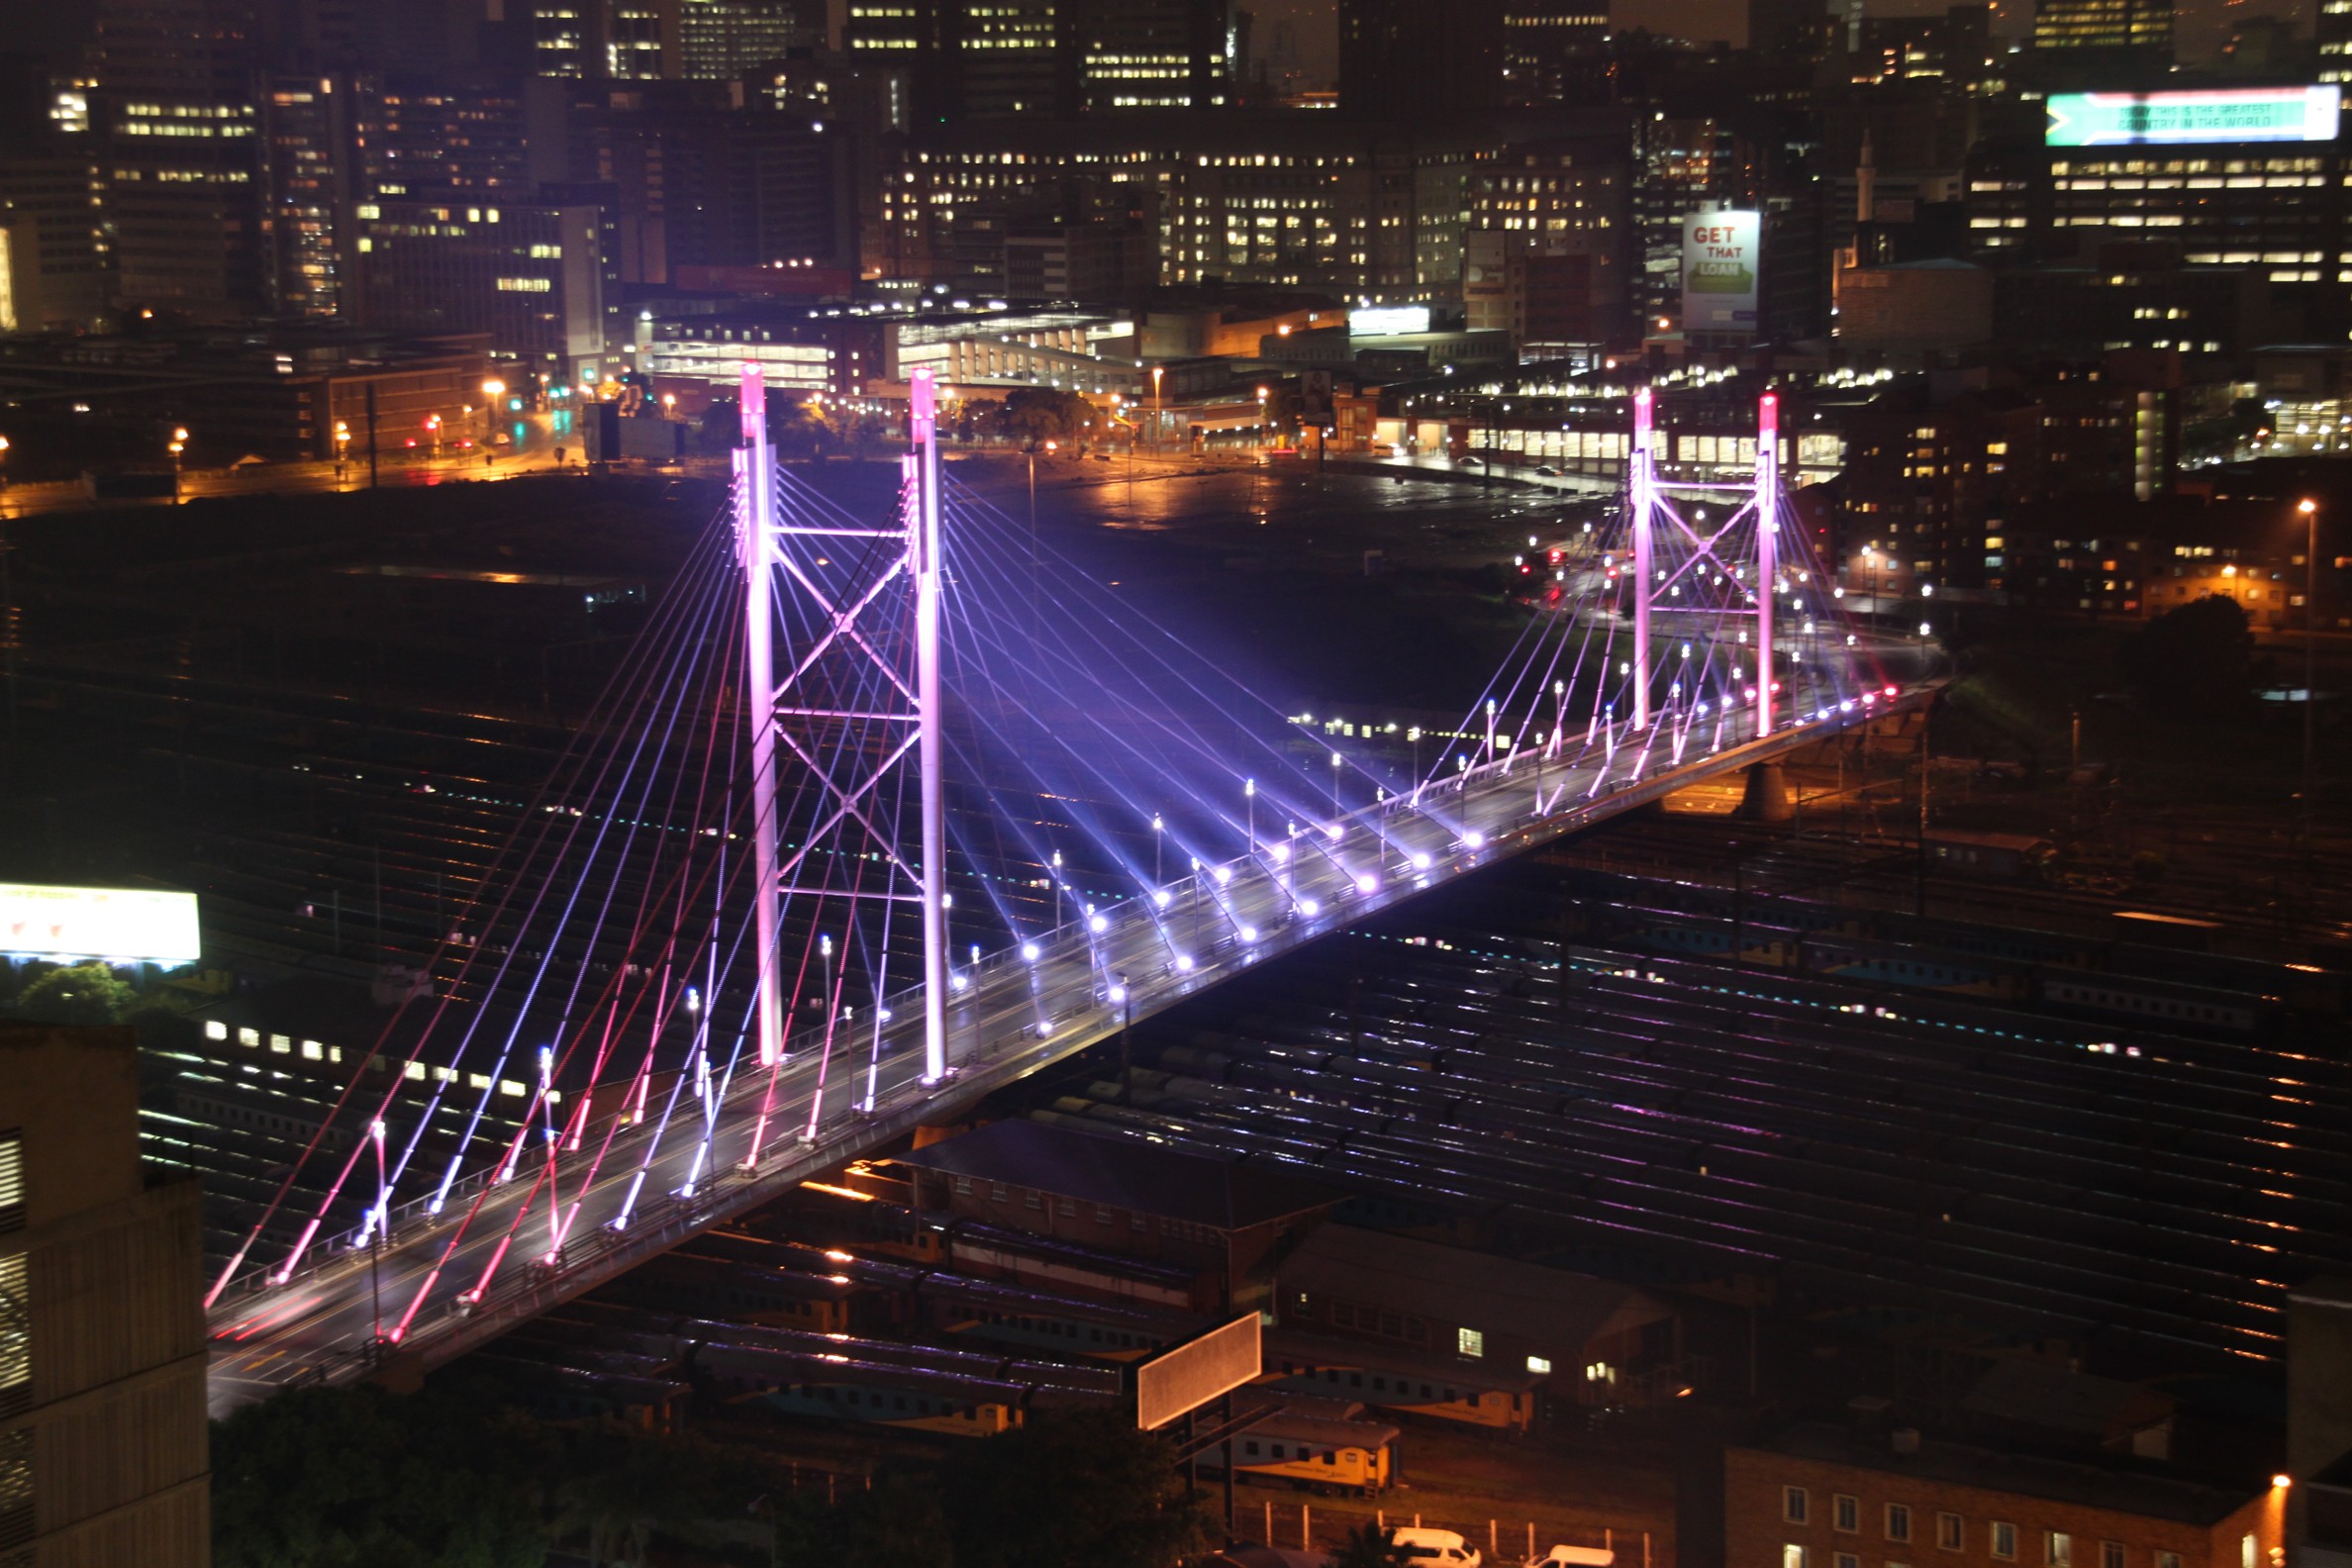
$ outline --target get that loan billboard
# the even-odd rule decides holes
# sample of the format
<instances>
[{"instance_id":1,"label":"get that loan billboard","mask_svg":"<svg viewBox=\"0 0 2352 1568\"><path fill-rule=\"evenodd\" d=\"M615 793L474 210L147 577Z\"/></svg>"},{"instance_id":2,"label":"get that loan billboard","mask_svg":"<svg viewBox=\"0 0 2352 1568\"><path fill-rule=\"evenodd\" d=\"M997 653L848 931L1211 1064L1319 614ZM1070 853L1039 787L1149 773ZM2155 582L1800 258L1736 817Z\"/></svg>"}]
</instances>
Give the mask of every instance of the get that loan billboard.
<instances>
[{"instance_id":1,"label":"get that loan billboard","mask_svg":"<svg viewBox=\"0 0 2352 1568\"><path fill-rule=\"evenodd\" d=\"M1682 323L1685 333L1753 333L1757 332L1760 259L1760 215L1753 211L1720 211L1686 215L1683 227L1682 273Z\"/></svg>"}]
</instances>

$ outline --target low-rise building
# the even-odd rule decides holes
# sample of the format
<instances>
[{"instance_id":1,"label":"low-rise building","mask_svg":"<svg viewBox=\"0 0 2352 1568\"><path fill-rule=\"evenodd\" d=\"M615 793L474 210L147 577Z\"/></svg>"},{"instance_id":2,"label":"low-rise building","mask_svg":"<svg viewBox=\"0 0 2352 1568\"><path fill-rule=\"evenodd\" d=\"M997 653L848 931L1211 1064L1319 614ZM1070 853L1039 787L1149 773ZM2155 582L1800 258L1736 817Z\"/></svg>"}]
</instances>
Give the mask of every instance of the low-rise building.
<instances>
[{"instance_id":1,"label":"low-rise building","mask_svg":"<svg viewBox=\"0 0 2352 1568\"><path fill-rule=\"evenodd\" d=\"M1930 1439L1908 1427L1872 1436L1820 1424L1801 1427L1763 1444L1729 1447L1724 1454L1724 1560L1728 1568L1874 1568L1930 1564L1951 1568L2275 1568L2283 1544L2286 1488L2263 1485L2233 1488L2201 1482L2158 1464L2050 1457Z\"/></svg>"},{"instance_id":2,"label":"low-rise building","mask_svg":"<svg viewBox=\"0 0 2352 1568\"><path fill-rule=\"evenodd\" d=\"M898 1156L897 1164L913 1173L916 1207L1201 1270L1216 1299L1202 1305L1221 1311L1268 1303L1274 1267L1328 1212L1336 1195L1294 1177L1241 1161L1224 1160L1115 1136L1099 1136L1029 1121L1003 1121Z\"/></svg>"}]
</instances>

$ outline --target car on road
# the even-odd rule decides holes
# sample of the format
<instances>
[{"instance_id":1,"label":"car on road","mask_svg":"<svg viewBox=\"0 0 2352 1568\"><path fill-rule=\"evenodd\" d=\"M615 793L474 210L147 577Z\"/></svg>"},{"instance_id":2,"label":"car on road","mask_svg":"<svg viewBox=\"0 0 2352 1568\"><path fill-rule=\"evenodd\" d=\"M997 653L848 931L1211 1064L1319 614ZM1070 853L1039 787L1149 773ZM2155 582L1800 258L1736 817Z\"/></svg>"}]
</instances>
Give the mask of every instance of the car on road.
<instances>
[{"instance_id":1,"label":"car on road","mask_svg":"<svg viewBox=\"0 0 2352 1568\"><path fill-rule=\"evenodd\" d=\"M1546 464L1537 466L1534 471L1540 476L1555 477L1560 476L1562 471L1554 466Z\"/></svg>"},{"instance_id":2,"label":"car on road","mask_svg":"<svg viewBox=\"0 0 2352 1568\"><path fill-rule=\"evenodd\" d=\"M1481 1568L1483 1554L1456 1531L1442 1529L1414 1527L1394 1529L1393 1544L1410 1568Z\"/></svg>"}]
</instances>

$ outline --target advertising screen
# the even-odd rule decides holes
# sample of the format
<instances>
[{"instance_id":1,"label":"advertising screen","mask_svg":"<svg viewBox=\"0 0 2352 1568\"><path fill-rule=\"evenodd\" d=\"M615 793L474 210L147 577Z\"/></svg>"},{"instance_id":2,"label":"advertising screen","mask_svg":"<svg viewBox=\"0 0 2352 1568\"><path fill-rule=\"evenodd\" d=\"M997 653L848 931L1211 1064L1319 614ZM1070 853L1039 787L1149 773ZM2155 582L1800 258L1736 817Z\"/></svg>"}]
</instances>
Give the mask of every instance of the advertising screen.
<instances>
[{"instance_id":1,"label":"advertising screen","mask_svg":"<svg viewBox=\"0 0 2352 1568\"><path fill-rule=\"evenodd\" d=\"M2193 90L2140 93L2061 93L2047 99L2046 146L2054 147L2282 142L2333 142L2338 135L2342 87L2327 84L2304 87Z\"/></svg>"},{"instance_id":2,"label":"advertising screen","mask_svg":"<svg viewBox=\"0 0 2352 1568\"><path fill-rule=\"evenodd\" d=\"M202 956L195 894L0 883L0 954L65 959L119 959L173 964L192 962Z\"/></svg>"},{"instance_id":3,"label":"advertising screen","mask_svg":"<svg viewBox=\"0 0 2352 1568\"><path fill-rule=\"evenodd\" d=\"M1753 334L1757 329L1760 258L1760 215L1753 211L1720 211L1686 215L1683 226L1682 274L1683 331Z\"/></svg>"}]
</instances>

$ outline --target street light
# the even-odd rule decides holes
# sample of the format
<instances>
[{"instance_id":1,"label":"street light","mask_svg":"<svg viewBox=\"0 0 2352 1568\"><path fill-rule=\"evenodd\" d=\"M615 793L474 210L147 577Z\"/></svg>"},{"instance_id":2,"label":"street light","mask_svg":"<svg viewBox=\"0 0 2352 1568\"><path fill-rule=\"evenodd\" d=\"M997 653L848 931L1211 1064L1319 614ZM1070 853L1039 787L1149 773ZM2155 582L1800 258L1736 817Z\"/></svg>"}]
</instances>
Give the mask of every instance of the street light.
<instances>
[{"instance_id":1,"label":"street light","mask_svg":"<svg viewBox=\"0 0 2352 1568\"><path fill-rule=\"evenodd\" d=\"M431 434L433 456L436 461L441 454L441 435L442 424L441 416L436 412L428 416L424 423L426 428Z\"/></svg>"},{"instance_id":2,"label":"street light","mask_svg":"<svg viewBox=\"0 0 2352 1568\"><path fill-rule=\"evenodd\" d=\"M2307 843L2313 824L2313 804L2316 786L2315 759L2315 650L2316 627L2315 575L2316 561L2316 520L2319 503L2308 497L2300 500L2297 510L2304 520L2306 531L2304 613L2304 683L2303 709L2303 831Z\"/></svg>"},{"instance_id":3,"label":"street light","mask_svg":"<svg viewBox=\"0 0 2352 1568\"><path fill-rule=\"evenodd\" d=\"M1151 372L1152 377L1154 406L1153 433L1153 446L1156 454L1159 448L1162 429L1164 423L1164 399L1162 393L1162 379L1164 375L1164 366L1154 366Z\"/></svg>"},{"instance_id":4,"label":"street light","mask_svg":"<svg viewBox=\"0 0 2352 1568\"><path fill-rule=\"evenodd\" d=\"M1266 449L1266 430L1267 406L1270 390L1267 386L1261 385L1256 388L1256 400L1259 407L1258 430L1258 441L1261 453Z\"/></svg>"},{"instance_id":5,"label":"street light","mask_svg":"<svg viewBox=\"0 0 2352 1568\"><path fill-rule=\"evenodd\" d=\"M1160 814L1155 813L1150 824L1154 833L1154 887L1158 887L1163 881L1162 869L1164 844L1164 822Z\"/></svg>"},{"instance_id":6,"label":"street light","mask_svg":"<svg viewBox=\"0 0 2352 1568\"><path fill-rule=\"evenodd\" d=\"M337 476L340 481L344 476L347 448L350 438L350 431L347 422L338 420L335 425L334 436L336 447Z\"/></svg>"},{"instance_id":7,"label":"street light","mask_svg":"<svg viewBox=\"0 0 2352 1568\"><path fill-rule=\"evenodd\" d=\"M175 505L179 504L184 451L191 435L186 428L175 428L168 449L173 461Z\"/></svg>"},{"instance_id":8,"label":"street light","mask_svg":"<svg viewBox=\"0 0 2352 1568\"><path fill-rule=\"evenodd\" d=\"M498 401L507 391L507 384L502 379L490 378L482 382L481 389L485 397L483 440L486 460L489 458Z\"/></svg>"}]
</instances>

